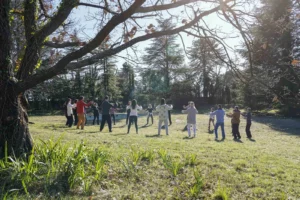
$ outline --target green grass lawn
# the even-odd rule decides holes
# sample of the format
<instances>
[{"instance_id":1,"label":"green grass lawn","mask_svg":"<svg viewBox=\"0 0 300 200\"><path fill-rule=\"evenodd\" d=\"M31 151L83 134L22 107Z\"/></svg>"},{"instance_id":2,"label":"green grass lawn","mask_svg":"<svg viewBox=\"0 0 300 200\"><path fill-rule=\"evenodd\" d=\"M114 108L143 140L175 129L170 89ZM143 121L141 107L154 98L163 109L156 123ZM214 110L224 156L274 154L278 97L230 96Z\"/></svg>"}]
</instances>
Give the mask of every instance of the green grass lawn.
<instances>
[{"instance_id":1,"label":"green grass lawn","mask_svg":"<svg viewBox=\"0 0 300 200\"><path fill-rule=\"evenodd\" d=\"M141 116L138 120L140 134L136 134L132 125L130 134L126 134L127 130L124 119L113 126L113 132L109 133L107 127L100 134L98 126L87 125L84 130L78 130L74 127L70 128L65 127L65 116L46 116L30 117L30 121L36 123L29 126L35 143L39 146L36 154L42 155L43 148L50 150L45 150L45 155L57 148L59 158L59 151L72 153L60 153L67 156L60 158L70 162L77 163L79 167L75 170L78 175L69 175L67 181L69 185L65 190L57 171L55 180L43 178L52 176L55 166L60 165L60 160L53 164L50 159L42 162L51 164L44 164L45 173L39 170L40 178L33 179L27 188L28 195L21 191L12 195L6 190L8 197L39 199L59 198L68 199L218 199L300 199L300 139L297 135L276 131L263 124L254 122L252 126L253 141L246 139L244 119L239 127L242 137L240 142L232 140L231 132L230 119L226 118L225 127L227 136L225 141L214 141L215 136L207 130L208 115L197 115L197 138L187 139L187 131L183 132L186 120L186 115L172 115L173 124L169 129L170 136L166 136L163 129L161 137L157 137L157 116L153 125L145 127L146 118ZM85 149L86 159L84 156L77 162L80 148ZM54 142L61 137L61 142L56 146L48 142L49 138ZM101 154L100 158L104 160L101 169L95 160L100 163L99 158L97 154ZM34 163L39 163L39 157L42 161L42 156L36 156ZM73 155L74 160L66 158ZM44 145L41 140L45 142L48 146ZM84 146L79 145L84 141ZM74 178L74 184L70 186ZM77 147L73 147L76 142Z\"/></svg>"}]
</instances>

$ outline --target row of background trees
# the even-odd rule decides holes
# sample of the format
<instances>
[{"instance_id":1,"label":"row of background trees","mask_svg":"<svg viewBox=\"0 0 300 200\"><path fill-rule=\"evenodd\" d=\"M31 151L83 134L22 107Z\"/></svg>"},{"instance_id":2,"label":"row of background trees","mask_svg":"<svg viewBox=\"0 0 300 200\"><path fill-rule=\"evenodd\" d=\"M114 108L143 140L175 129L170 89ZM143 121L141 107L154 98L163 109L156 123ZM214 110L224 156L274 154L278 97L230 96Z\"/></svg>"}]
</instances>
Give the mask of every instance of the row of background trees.
<instances>
[{"instance_id":1,"label":"row of background trees","mask_svg":"<svg viewBox=\"0 0 300 200\"><path fill-rule=\"evenodd\" d=\"M196 38L192 46L185 51L189 63L185 62L184 52L178 43L177 35L167 35L153 39L150 45L146 48L142 57L143 67L128 62L124 63L121 69L117 69L115 59L110 57L107 64L108 76L103 75L104 61L102 60L91 66L62 75L41 84L29 92L32 102L32 109L42 109L48 106L49 109L58 109L67 96L75 98L82 95L91 100L101 100L106 94L105 86L106 76L108 80L107 94L115 101L125 104L132 98L136 98L143 105L159 102L159 97L166 97L170 103L174 104L176 109L180 109L182 104L192 100L201 105L212 105L218 103L233 105L238 104L244 106L249 106L255 109L260 109L274 107L282 109L285 114L296 115L299 108L300 73L298 60L300 56L299 37L299 25L300 19L299 6L296 1L274 0L261 0L262 5L256 12L256 19L250 33L254 43L251 48L252 60L249 60L247 48L239 50L239 55L248 62L239 66L239 74L223 62L226 56L223 48L216 40L209 38ZM174 26L171 18L166 20L159 20L157 29L162 31L171 30ZM249 61L252 65L250 70Z\"/></svg>"}]
</instances>

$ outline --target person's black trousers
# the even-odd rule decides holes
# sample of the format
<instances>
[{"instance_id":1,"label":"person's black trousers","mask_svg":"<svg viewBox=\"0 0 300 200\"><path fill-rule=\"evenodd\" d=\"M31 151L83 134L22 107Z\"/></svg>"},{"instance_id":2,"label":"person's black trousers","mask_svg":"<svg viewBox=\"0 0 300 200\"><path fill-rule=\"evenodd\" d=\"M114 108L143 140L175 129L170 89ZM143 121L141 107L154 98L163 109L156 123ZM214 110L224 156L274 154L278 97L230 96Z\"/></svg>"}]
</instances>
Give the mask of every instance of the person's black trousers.
<instances>
[{"instance_id":1,"label":"person's black trousers","mask_svg":"<svg viewBox=\"0 0 300 200\"><path fill-rule=\"evenodd\" d=\"M84 122L86 126L87 122L87 114L85 112L84 116L85 114L85 122Z\"/></svg>"},{"instance_id":2,"label":"person's black trousers","mask_svg":"<svg viewBox=\"0 0 300 200\"><path fill-rule=\"evenodd\" d=\"M236 139L240 139L241 138L239 130L239 124L232 124L232 129L234 138Z\"/></svg>"},{"instance_id":3,"label":"person's black trousers","mask_svg":"<svg viewBox=\"0 0 300 200\"><path fill-rule=\"evenodd\" d=\"M172 125L171 115L171 111L169 109L168 113L169 121L169 125Z\"/></svg>"},{"instance_id":4,"label":"person's black trousers","mask_svg":"<svg viewBox=\"0 0 300 200\"><path fill-rule=\"evenodd\" d=\"M246 126L246 134L248 138L252 138L251 131L250 132L251 123L247 123Z\"/></svg>"},{"instance_id":5,"label":"person's black trousers","mask_svg":"<svg viewBox=\"0 0 300 200\"><path fill-rule=\"evenodd\" d=\"M67 113L65 116L67 120L66 122L66 126L68 126L68 118Z\"/></svg>"},{"instance_id":6,"label":"person's black trousers","mask_svg":"<svg viewBox=\"0 0 300 200\"><path fill-rule=\"evenodd\" d=\"M97 125L99 125L99 112L94 112L93 126L95 123L96 118L97 120Z\"/></svg>"},{"instance_id":7,"label":"person's black trousers","mask_svg":"<svg viewBox=\"0 0 300 200\"><path fill-rule=\"evenodd\" d=\"M149 123L149 119L151 116L152 123L153 125L153 114L151 113L149 113L147 119L147 124Z\"/></svg>"},{"instance_id":8,"label":"person's black trousers","mask_svg":"<svg viewBox=\"0 0 300 200\"><path fill-rule=\"evenodd\" d=\"M127 110L127 114L126 123L127 126L128 122L130 114L130 110Z\"/></svg>"},{"instance_id":9,"label":"person's black trousers","mask_svg":"<svg viewBox=\"0 0 300 200\"><path fill-rule=\"evenodd\" d=\"M129 133L131 125L133 122L135 123L136 133L138 133L137 118L137 116L130 116L128 127L128 133Z\"/></svg>"},{"instance_id":10,"label":"person's black trousers","mask_svg":"<svg viewBox=\"0 0 300 200\"><path fill-rule=\"evenodd\" d=\"M113 120L115 126L115 114L111 114L111 117Z\"/></svg>"},{"instance_id":11,"label":"person's black trousers","mask_svg":"<svg viewBox=\"0 0 300 200\"><path fill-rule=\"evenodd\" d=\"M78 119L77 112L74 112L74 125L77 125L78 121Z\"/></svg>"},{"instance_id":12,"label":"person's black trousers","mask_svg":"<svg viewBox=\"0 0 300 200\"><path fill-rule=\"evenodd\" d=\"M70 128L73 124L73 115L69 115L71 116L67 116L67 124Z\"/></svg>"},{"instance_id":13,"label":"person's black trousers","mask_svg":"<svg viewBox=\"0 0 300 200\"><path fill-rule=\"evenodd\" d=\"M109 129L110 133L112 130L111 117L108 113L108 115L102 115L102 118L100 127L100 131L102 131L104 127L106 121L108 124Z\"/></svg>"}]
</instances>

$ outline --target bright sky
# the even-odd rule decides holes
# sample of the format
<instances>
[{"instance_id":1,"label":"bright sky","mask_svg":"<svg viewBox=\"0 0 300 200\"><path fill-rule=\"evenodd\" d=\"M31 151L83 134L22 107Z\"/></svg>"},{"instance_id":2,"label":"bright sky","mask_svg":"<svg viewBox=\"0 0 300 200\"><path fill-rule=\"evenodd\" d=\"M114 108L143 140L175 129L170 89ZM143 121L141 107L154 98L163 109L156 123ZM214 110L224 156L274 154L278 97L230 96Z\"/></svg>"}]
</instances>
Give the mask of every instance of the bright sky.
<instances>
[{"instance_id":1,"label":"bright sky","mask_svg":"<svg viewBox=\"0 0 300 200\"><path fill-rule=\"evenodd\" d=\"M91 20L88 16L92 15L96 13L98 9L84 6L80 6L76 9L75 9L70 17L72 19L76 20L79 28L80 26L82 30L80 33L80 37L91 38L96 34L98 30L95 26L97 20ZM229 37L224 41L232 48L237 48L242 42L240 35L230 24L225 22L218 17L216 13L215 13L203 18L210 28L215 28L219 30L218 34L224 37ZM135 55L130 48L118 54L119 55L125 57L131 58L137 62L142 62L142 60L137 60L137 58L144 54L144 50L151 42L151 40L147 40L149 41L141 42L134 46L137 50ZM195 38L193 36L189 36L188 37L186 33L182 33L183 38L186 48L191 47L192 43ZM158 23L153 19L141 19L137 21L141 26L145 27L151 23L155 25ZM170 13L174 15L183 11L183 7L169 10L169 14ZM207 10L213 7L211 4L205 4L201 3L202 6L199 8ZM119 58L117 65L119 69L126 60ZM137 36L145 33L145 28L135 35ZM182 18L179 18L178 21L177 26L182 26L181 22ZM164 13L163 16L164 18L168 18L168 13ZM182 43L178 36L178 42L183 48ZM230 51L230 55L234 57L234 51ZM250 10L252 6L247 7L249 8L242 8L245 10ZM186 63L188 63L188 59L186 57ZM99 21L101 16L99 16Z\"/></svg>"}]
</instances>

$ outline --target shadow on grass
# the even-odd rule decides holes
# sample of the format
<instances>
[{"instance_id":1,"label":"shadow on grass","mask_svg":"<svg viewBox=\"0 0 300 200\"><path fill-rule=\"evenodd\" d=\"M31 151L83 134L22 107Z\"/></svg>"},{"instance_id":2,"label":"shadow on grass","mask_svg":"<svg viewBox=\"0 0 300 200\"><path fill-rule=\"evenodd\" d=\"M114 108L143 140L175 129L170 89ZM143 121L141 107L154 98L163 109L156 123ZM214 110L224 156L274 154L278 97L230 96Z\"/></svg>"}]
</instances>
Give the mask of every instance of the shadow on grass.
<instances>
[{"instance_id":1,"label":"shadow on grass","mask_svg":"<svg viewBox=\"0 0 300 200\"><path fill-rule=\"evenodd\" d=\"M145 135L145 137L149 138L153 138L157 137L158 138L163 136L156 134L154 135Z\"/></svg>"},{"instance_id":2,"label":"shadow on grass","mask_svg":"<svg viewBox=\"0 0 300 200\"><path fill-rule=\"evenodd\" d=\"M256 140L251 138L248 138L248 140L252 142L256 142Z\"/></svg>"},{"instance_id":3,"label":"shadow on grass","mask_svg":"<svg viewBox=\"0 0 300 200\"><path fill-rule=\"evenodd\" d=\"M238 143L242 143L244 142L239 139L233 139L233 141Z\"/></svg>"},{"instance_id":4,"label":"shadow on grass","mask_svg":"<svg viewBox=\"0 0 300 200\"><path fill-rule=\"evenodd\" d=\"M194 137L190 137L186 136L182 138L185 140L190 140L196 138Z\"/></svg>"},{"instance_id":5,"label":"shadow on grass","mask_svg":"<svg viewBox=\"0 0 300 200\"><path fill-rule=\"evenodd\" d=\"M124 124L126 125L119 126L115 126L112 128L124 128L128 126L129 125Z\"/></svg>"},{"instance_id":6,"label":"shadow on grass","mask_svg":"<svg viewBox=\"0 0 300 200\"><path fill-rule=\"evenodd\" d=\"M286 118L270 116L271 117L265 116L256 116L252 118L252 121L262 124L264 124L268 126L274 130L282 132L288 134L293 135L300 136L300 120L295 118Z\"/></svg>"},{"instance_id":7,"label":"shadow on grass","mask_svg":"<svg viewBox=\"0 0 300 200\"><path fill-rule=\"evenodd\" d=\"M140 129L149 127L150 125L145 124L145 125L139 127Z\"/></svg>"},{"instance_id":8,"label":"shadow on grass","mask_svg":"<svg viewBox=\"0 0 300 200\"><path fill-rule=\"evenodd\" d=\"M126 133L119 133L115 134L110 134L113 136L122 136L123 135L124 136L128 134Z\"/></svg>"}]
</instances>

